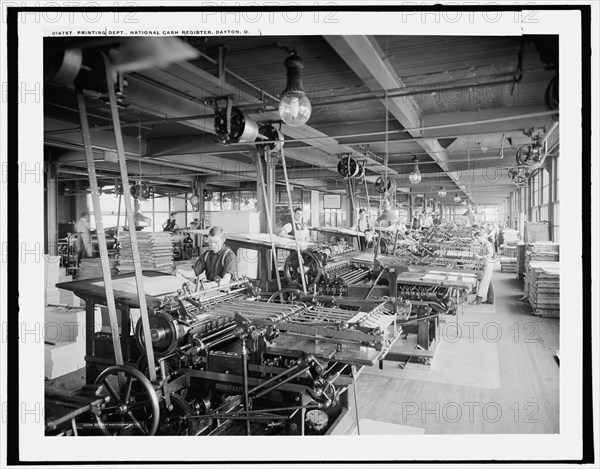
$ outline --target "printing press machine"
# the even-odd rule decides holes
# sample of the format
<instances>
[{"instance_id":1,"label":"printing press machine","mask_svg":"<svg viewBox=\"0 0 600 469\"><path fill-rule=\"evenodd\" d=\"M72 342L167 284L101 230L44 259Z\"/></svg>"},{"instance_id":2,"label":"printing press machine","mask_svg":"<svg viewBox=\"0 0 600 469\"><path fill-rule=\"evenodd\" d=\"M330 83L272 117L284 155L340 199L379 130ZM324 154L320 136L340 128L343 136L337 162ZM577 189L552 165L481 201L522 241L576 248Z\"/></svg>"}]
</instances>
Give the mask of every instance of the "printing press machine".
<instances>
[{"instance_id":1,"label":"printing press machine","mask_svg":"<svg viewBox=\"0 0 600 469\"><path fill-rule=\"evenodd\" d=\"M307 291L321 301L328 297L361 299L380 298L390 298L399 304L407 301L412 304L411 316L403 320L404 334L412 333L416 334L416 345L395 355L394 360L402 361L414 356L424 363L429 365L434 355L436 342L439 332L439 323L438 319L440 315L456 315L460 304L466 301L467 295L476 284L480 272L463 268L456 269L443 263L439 265L413 265L401 258L381 255L376 258L373 253L363 253L350 249L337 253L331 253L323 249L302 251L302 255ZM303 297L297 252L292 252L285 262L284 273L289 286L271 296L285 302Z\"/></svg>"},{"instance_id":2,"label":"printing press machine","mask_svg":"<svg viewBox=\"0 0 600 469\"><path fill-rule=\"evenodd\" d=\"M381 299L362 301L341 298L322 302L313 297L310 301L291 304L268 302L260 299L259 292L246 278L221 288L195 291L189 282L166 294L148 294L148 289L169 288L178 278L145 270L144 276L156 380L151 383L141 318L133 331L129 329L131 308L139 307L130 274L115 276L113 282L115 302L122 315L120 338L125 364L116 366L111 334L95 331L93 323L95 304L107 304L102 279L90 279L58 284L59 288L71 290L86 301L86 386L72 395L58 396L54 392L47 395L49 413L46 423L46 434L76 435L91 434L118 435L218 435L235 434L258 435L314 435L331 433L348 409L348 390L363 367L380 364L402 331L400 321L410 315L411 304Z\"/></svg>"}]
</instances>

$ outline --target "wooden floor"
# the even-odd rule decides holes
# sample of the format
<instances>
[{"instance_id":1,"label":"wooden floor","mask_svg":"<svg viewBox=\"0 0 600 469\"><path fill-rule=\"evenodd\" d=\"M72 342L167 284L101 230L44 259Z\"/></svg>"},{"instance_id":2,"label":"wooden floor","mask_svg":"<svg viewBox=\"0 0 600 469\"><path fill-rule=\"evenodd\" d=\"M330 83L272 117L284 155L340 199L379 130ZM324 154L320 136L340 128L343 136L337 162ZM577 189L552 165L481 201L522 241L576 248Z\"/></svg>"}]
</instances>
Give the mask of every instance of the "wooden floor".
<instances>
[{"instance_id":1,"label":"wooden floor","mask_svg":"<svg viewBox=\"0 0 600 469\"><path fill-rule=\"evenodd\" d=\"M358 380L358 404L360 420L382 422L382 428L389 424L396 424L399 433L412 433L423 430L427 434L446 434L559 433L559 366L554 356L559 344L559 320L534 317L528 303L520 300L523 294L522 286L514 274L502 273L498 270L494 272L495 305L467 306L459 313L457 329L455 317L447 317L441 328L443 336L438 343L436 355L430 368L409 363L403 370L395 362L385 362L383 371L371 368L363 372ZM344 425L340 430L347 434L353 432L353 425ZM347 416L355 422L355 413L353 409Z\"/></svg>"}]
</instances>

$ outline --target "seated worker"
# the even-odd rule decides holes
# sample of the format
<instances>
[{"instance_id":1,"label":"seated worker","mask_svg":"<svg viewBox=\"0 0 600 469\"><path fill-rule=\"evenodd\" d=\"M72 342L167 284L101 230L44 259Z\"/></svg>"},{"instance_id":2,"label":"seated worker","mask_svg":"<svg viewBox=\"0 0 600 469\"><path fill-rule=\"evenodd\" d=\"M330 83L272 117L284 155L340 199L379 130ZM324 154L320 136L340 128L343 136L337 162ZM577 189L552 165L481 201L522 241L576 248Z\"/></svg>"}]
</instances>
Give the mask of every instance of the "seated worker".
<instances>
[{"instance_id":1,"label":"seated worker","mask_svg":"<svg viewBox=\"0 0 600 469\"><path fill-rule=\"evenodd\" d=\"M277 236L294 239L294 231L296 234L298 241L309 241L310 235L308 228L304 221L304 216L302 208L298 207L294 209L294 211L291 223L286 223L281 230Z\"/></svg>"},{"instance_id":2,"label":"seated worker","mask_svg":"<svg viewBox=\"0 0 600 469\"><path fill-rule=\"evenodd\" d=\"M475 240L479 242L482 246L481 254L474 253L474 256L479 259L483 259L483 266L482 277L479 283L475 299L468 304L494 304L494 298L492 283L491 283L493 271L494 253L493 245L488 241L486 237L481 231L476 231L474 235Z\"/></svg>"},{"instance_id":3,"label":"seated worker","mask_svg":"<svg viewBox=\"0 0 600 469\"><path fill-rule=\"evenodd\" d=\"M369 221L367 217L367 213L366 209L362 208L359 211L359 217L356 223L350 229L364 234L366 236L358 236L358 241L359 249L362 251L366 250L368 243L373 239L371 227Z\"/></svg>"},{"instance_id":4,"label":"seated worker","mask_svg":"<svg viewBox=\"0 0 600 469\"><path fill-rule=\"evenodd\" d=\"M191 279L199 278L201 280L206 280L203 287L206 289L229 284L237 275L237 262L235 254L230 248L225 245L225 236L222 228L214 225L210 230L208 236L208 246L209 250L203 253L192 267L193 271L177 269L177 272L186 278Z\"/></svg>"},{"instance_id":5,"label":"seated worker","mask_svg":"<svg viewBox=\"0 0 600 469\"><path fill-rule=\"evenodd\" d=\"M175 218L177 213L173 211L170 215L169 219L168 219L162 224L163 231L167 231L171 232L175 231L179 229Z\"/></svg>"}]
</instances>

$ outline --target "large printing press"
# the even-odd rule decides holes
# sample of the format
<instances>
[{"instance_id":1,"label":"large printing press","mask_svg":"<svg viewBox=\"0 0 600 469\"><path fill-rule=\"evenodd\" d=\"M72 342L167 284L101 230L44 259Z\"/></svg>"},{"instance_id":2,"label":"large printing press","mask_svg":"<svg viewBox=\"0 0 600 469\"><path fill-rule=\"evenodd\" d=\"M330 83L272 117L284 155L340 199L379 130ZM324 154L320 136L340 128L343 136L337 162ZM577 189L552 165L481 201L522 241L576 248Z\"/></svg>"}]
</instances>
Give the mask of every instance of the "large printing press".
<instances>
[{"instance_id":1,"label":"large printing press","mask_svg":"<svg viewBox=\"0 0 600 469\"><path fill-rule=\"evenodd\" d=\"M298 261L298 250L291 250L283 265L282 290L264 293L247 278L221 289L203 290L189 283L179 284L179 277L144 271L145 283L163 286L159 295L146 295L149 313L150 338L156 379L150 382L147 351L141 318L133 328L130 309L139 308L130 273L114 277L115 302L121 314L120 340L124 365L114 365L114 341L109 333L94 331L94 307L107 304L103 283L96 278L58 284L86 301L86 386L73 395L64 395L51 391L46 395L48 410L46 426L47 434L94 434L119 435L142 434L211 435L232 434L303 435L332 433L348 410L348 392L363 366L383 365L383 359L404 362L413 357L426 363L433 357L440 314L454 314L478 278L473 271L407 262L405 258L359 251L342 241L335 243L319 243L301 251L302 267ZM416 336L416 346L401 347L408 334ZM304 286L299 273L305 273ZM463 242L454 240L453 248Z\"/></svg>"},{"instance_id":2,"label":"large printing press","mask_svg":"<svg viewBox=\"0 0 600 469\"><path fill-rule=\"evenodd\" d=\"M388 298L369 301L318 301L314 298L291 304L268 302L260 298L258 290L244 278L223 288L196 291L191 284L184 284L174 292L157 296L148 295L150 338L157 380L149 381L148 350L140 318L131 337L124 326L120 338L124 348L125 365L110 366L110 335L94 332L88 338L86 375L88 384L75 395L63 396L53 392L46 396L47 415L46 428L48 434L104 434L108 435L153 434L219 435L224 434L321 434L330 432L348 410L347 390L362 367L374 365L383 359L402 331L398 321L410 315L410 303ZM104 303L102 282L83 280L61 284L85 299L88 312L93 310L95 303ZM124 317L135 304L135 296L127 288L132 275L114 277L115 300ZM144 274L146 283L163 286L177 280L173 276ZM136 346L127 348L132 338Z\"/></svg>"}]
</instances>

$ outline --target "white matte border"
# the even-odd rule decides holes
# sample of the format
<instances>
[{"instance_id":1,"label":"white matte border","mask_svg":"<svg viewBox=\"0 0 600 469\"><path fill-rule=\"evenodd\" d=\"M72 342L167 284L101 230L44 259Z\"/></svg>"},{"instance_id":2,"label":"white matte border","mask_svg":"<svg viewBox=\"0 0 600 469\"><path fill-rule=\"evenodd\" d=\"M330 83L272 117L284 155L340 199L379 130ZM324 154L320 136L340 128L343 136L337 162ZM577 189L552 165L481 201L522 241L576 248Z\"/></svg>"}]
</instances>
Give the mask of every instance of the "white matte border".
<instances>
[{"instance_id":1,"label":"white matte border","mask_svg":"<svg viewBox=\"0 0 600 469\"><path fill-rule=\"evenodd\" d=\"M561 291L581 292L581 169L580 20L578 11L535 10L525 18L516 16L511 12L463 13L459 22L448 14L397 12L337 12L333 15L302 13L299 17L290 12L263 13L260 19L231 12L224 14L135 12L133 16L104 12L85 16L81 13L41 14L28 13L19 24L20 84L32 92L23 94L19 110L19 158L28 171L35 171L37 162L43 167L43 109L35 91L42 82L42 36L70 31L103 30L136 35L141 31L173 32L178 31L247 31L251 34L274 35L328 34L487 35L560 34L561 97L560 133L565 146L561 168L561 272ZM579 459L581 455L581 296L562 294L561 309L570 314L561 320L560 435L469 435L379 436L308 438L304 437L206 438L192 444L180 437L159 437L160 446L148 438L52 438L43 436L43 416L36 410L43 406L43 341L27 340L27 334L20 341L20 405L22 410L20 430L20 456L22 460L40 461L63 460L163 460L167 461L274 460L374 460L533 459ZM44 220L43 183L30 175L20 182L19 231L22 252L31 252L43 244ZM35 331L43 321L43 263L40 255L30 254L20 266L19 282L22 331ZM138 5L156 6L157 2L134 2ZM218 2L202 2L200 6L217 6Z\"/></svg>"}]
</instances>

